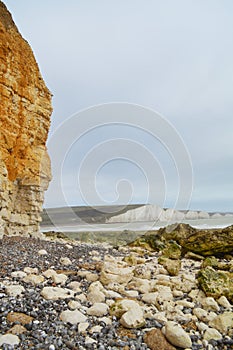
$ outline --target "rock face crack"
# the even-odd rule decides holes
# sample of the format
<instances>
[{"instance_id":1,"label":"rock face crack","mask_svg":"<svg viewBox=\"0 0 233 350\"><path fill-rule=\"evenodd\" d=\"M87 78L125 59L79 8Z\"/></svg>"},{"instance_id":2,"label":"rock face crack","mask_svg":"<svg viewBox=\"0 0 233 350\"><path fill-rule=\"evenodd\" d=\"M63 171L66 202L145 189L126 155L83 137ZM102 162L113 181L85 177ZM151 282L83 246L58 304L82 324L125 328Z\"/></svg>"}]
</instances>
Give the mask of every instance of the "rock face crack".
<instances>
[{"instance_id":1,"label":"rock face crack","mask_svg":"<svg viewBox=\"0 0 233 350\"><path fill-rule=\"evenodd\" d=\"M11 15L4 4L0 0L0 151L0 235L7 234L27 235L37 233L39 228L40 214L44 197L44 192L47 188L51 177L50 160L46 148L46 144L50 123L50 117L52 112L51 101L51 95L42 78L33 53L29 45L22 37L13 21Z\"/></svg>"}]
</instances>

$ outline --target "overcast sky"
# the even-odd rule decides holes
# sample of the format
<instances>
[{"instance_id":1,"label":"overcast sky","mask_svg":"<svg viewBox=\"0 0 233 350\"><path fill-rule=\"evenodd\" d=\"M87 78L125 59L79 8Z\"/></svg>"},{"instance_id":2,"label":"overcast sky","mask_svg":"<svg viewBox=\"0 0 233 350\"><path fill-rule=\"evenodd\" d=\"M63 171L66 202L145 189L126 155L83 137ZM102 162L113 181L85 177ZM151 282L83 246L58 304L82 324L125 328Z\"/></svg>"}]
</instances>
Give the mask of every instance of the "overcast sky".
<instances>
[{"instance_id":1,"label":"overcast sky","mask_svg":"<svg viewBox=\"0 0 233 350\"><path fill-rule=\"evenodd\" d=\"M45 205L49 207L65 205L131 203L153 202L165 206L174 207L182 190L182 198L178 203L178 207L214 211L233 211L233 0L97 0L45 0L4 0L24 38L29 42L34 52L44 79L54 96L52 122L48 146L52 161L54 178L46 195ZM132 105L106 105L85 110L91 106L121 102ZM144 126L136 123L138 112L141 116L141 122L146 121Z\"/></svg>"}]
</instances>

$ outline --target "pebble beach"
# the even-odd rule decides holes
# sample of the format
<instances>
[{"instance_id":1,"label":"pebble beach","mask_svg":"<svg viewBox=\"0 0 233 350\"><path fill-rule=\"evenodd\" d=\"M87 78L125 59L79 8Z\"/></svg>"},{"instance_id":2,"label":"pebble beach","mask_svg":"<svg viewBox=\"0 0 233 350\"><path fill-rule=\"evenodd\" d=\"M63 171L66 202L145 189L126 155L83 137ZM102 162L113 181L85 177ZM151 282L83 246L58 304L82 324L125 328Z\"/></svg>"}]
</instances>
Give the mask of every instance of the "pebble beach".
<instances>
[{"instance_id":1,"label":"pebble beach","mask_svg":"<svg viewBox=\"0 0 233 350\"><path fill-rule=\"evenodd\" d=\"M0 241L0 349L64 349L88 349L111 350L120 349L129 350L150 349L154 350L191 349L224 350L233 349L233 307L225 295L215 299L206 295L199 287L196 276L200 269L201 261L186 258L182 259L179 274L172 277L165 268L158 263L160 253L146 250L140 247L121 246L115 248L107 244L87 244L59 239L15 237L4 236Z\"/></svg>"}]
</instances>

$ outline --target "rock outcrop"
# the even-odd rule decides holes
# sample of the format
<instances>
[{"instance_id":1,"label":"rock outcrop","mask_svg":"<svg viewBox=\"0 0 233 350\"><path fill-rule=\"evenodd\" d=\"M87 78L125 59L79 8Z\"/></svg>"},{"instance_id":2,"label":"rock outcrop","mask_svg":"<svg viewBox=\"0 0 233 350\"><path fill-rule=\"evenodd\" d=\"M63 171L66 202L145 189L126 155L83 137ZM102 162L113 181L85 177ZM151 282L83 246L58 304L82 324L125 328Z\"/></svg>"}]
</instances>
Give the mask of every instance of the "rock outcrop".
<instances>
[{"instance_id":1,"label":"rock outcrop","mask_svg":"<svg viewBox=\"0 0 233 350\"><path fill-rule=\"evenodd\" d=\"M177 253L176 244L170 242L175 242L179 245L183 255L188 252L190 252L204 256L222 256L233 253L233 225L225 228L213 229L197 229L187 224L175 224L160 229L156 231L149 231L144 235L140 237L134 242L131 243L132 246L143 246L153 250L161 250L166 251L166 256L173 259L175 258L171 254Z\"/></svg>"},{"instance_id":2,"label":"rock outcrop","mask_svg":"<svg viewBox=\"0 0 233 350\"><path fill-rule=\"evenodd\" d=\"M29 45L22 37L14 23L10 14L4 4L0 0L0 124L0 145L1 149L0 158L0 235L7 234L32 234L38 231L44 193L51 178L50 162L45 145L50 124L50 116L52 111L51 102L51 94L45 85L32 51Z\"/></svg>"}]
</instances>

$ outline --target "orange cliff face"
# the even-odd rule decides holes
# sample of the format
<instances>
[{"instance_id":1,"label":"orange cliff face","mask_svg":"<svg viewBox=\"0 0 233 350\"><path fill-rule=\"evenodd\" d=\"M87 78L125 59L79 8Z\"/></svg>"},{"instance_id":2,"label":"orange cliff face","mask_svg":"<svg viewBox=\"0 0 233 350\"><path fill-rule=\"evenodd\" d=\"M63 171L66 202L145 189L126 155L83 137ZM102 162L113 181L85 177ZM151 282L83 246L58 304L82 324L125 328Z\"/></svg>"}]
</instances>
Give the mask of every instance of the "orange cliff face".
<instances>
[{"instance_id":1,"label":"orange cliff face","mask_svg":"<svg viewBox=\"0 0 233 350\"><path fill-rule=\"evenodd\" d=\"M52 112L51 101L51 94L47 88L40 74L39 69L29 44L23 39L14 23L10 14L4 5L0 0L0 147L1 151L0 156L0 234L32 234L38 231L44 191L47 189L51 176L50 161L47 153L46 144L50 123L50 116Z\"/></svg>"}]
</instances>

